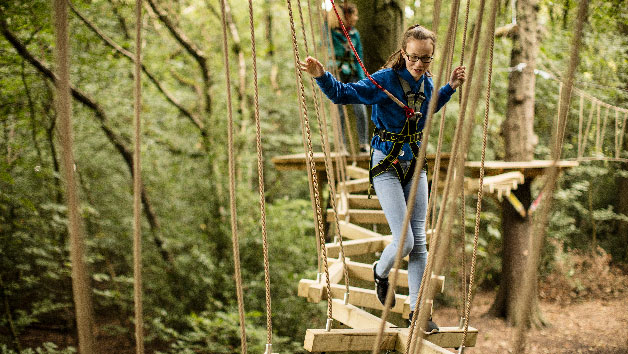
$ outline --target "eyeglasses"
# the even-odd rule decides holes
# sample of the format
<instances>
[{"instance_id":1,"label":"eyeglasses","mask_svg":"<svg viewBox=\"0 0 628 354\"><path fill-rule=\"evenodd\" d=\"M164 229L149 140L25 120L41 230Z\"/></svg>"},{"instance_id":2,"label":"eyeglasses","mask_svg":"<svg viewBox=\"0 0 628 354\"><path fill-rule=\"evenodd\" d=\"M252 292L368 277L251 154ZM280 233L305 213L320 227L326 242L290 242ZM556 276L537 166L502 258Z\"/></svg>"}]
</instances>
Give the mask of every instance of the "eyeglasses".
<instances>
[{"instance_id":1,"label":"eyeglasses","mask_svg":"<svg viewBox=\"0 0 628 354\"><path fill-rule=\"evenodd\" d=\"M406 53L404 53L409 61L414 62L418 62L419 60L424 63L430 63L433 59L433 57L431 56L424 56L420 57L415 55L410 55Z\"/></svg>"}]
</instances>

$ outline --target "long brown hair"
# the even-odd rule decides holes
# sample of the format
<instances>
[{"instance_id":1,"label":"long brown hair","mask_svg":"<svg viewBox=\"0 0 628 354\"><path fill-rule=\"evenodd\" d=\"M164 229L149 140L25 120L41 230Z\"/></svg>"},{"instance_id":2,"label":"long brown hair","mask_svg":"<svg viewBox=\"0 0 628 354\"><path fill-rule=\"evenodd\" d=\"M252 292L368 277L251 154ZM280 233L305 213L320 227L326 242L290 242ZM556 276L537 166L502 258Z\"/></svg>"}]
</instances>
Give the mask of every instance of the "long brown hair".
<instances>
[{"instance_id":1,"label":"long brown hair","mask_svg":"<svg viewBox=\"0 0 628 354\"><path fill-rule=\"evenodd\" d=\"M405 60L401 50L405 50L409 39L422 40L430 39L432 43L435 51L436 39L436 35L430 30L422 26L417 24L410 27L406 30L402 38L400 49L393 53L388 59L382 68L391 68L395 70L399 70L406 67ZM429 72L428 70L428 75L432 75Z\"/></svg>"}]
</instances>

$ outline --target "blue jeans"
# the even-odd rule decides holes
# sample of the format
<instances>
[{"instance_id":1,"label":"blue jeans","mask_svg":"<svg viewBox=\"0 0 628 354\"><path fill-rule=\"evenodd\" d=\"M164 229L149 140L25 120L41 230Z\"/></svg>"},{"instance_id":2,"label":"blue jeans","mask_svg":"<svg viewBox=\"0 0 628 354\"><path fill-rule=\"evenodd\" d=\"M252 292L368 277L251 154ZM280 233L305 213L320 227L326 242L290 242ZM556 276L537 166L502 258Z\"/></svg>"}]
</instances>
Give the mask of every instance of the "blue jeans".
<instances>
[{"instance_id":1,"label":"blue jeans","mask_svg":"<svg viewBox=\"0 0 628 354\"><path fill-rule=\"evenodd\" d=\"M385 172L373 178L373 185L391 230L394 241L388 245L382 253L376 269L377 274L382 277L388 277L389 273L393 266L401 236L404 217L407 209L407 201L415 175L406 186L402 186L394 170L391 168ZM402 249L402 257L409 256L408 269L408 277L410 301L410 309L414 310L422 277L427 263L427 254L425 224L428 201L428 187L426 170L421 170L412 216L408 227L406 239ZM373 167L386 156L380 150L374 149L373 154ZM410 165L411 161L399 161L405 172Z\"/></svg>"},{"instance_id":2,"label":"blue jeans","mask_svg":"<svg viewBox=\"0 0 628 354\"><path fill-rule=\"evenodd\" d=\"M352 104L356 118L356 125L358 136L359 145L368 145L370 142L369 129L369 122L367 109L365 105L361 104ZM338 105L342 131L343 141L344 145L347 146L347 136L345 124L344 111L342 105Z\"/></svg>"}]
</instances>

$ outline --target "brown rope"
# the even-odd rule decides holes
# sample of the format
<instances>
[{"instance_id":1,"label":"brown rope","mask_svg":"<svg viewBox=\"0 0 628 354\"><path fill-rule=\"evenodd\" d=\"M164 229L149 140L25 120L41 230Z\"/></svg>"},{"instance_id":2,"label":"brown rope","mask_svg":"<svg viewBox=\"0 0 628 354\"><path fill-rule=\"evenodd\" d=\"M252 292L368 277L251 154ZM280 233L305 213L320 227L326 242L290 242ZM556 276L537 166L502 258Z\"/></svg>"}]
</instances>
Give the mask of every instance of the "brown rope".
<instances>
[{"instance_id":1,"label":"brown rope","mask_svg":"<svg viewBox=\"0 0 628 354\"><path fill-rule=\"evenodd\" d=\"M432 227L435 223L436 209L436 201L438 193L438 189L440 176L440 169L442 149L442 144L444 136L444 130L446 114L446 105L441 110L441 117L439 127L439 131L437 148L432 176L432 184L426 214L426 230L432 229ZM447 61L447 66L446 77L450 76L452 67L458 22L459 12L459 1L452 8L452 13L454 20L454 36L451 45L450 54Z\"/></svg>"},{"instance_id":2,"label":"brown rope","mask_svg":"<svg viewBox=\"0 0 628 354\"><path fill-rule=\"evenodd\" d=\"M247 347L245 323L245 316L243 298L242 283L240 267L239 240L237 226L237 215L235 185L235 165L234 158L233 125L232 102L230 80L227 35L226 26L225 0L221 0L221 7L223 40L224 66L226 76L228 119L228 145L229 187L232 240L233 253L234 259L234 275L236 283L236 291L241 333L241 352L244 354L247 352Z\"/></svg>"},{"instance_id":3,"label":"brown rope","mask_svg":"<svg viewBox=\"0 0 628 354\"><path fill-rule=\"evenodd\" d=\"M567 109L569 105L568 99L571 95L575 73L577 67L584 23L587 16L588 0L580 0L571 50L570 61L566 75L565 88L563 94L563 106L559 119L560 133L552 136L552 153L553 165L545 173L547 183L543 191L544 198L542 202L533 227L532 237L529 256L525 269L522 286L521 299L516 313L517 317L517 326L514 337L513 346L515 353L524 353L526 341L525 334L529 321L534 290L536 281L536 276L541 248L544 242L546 229L548 222L553 195L556 185L559 170L556 165L561 156L561 145L566 125Z\"/></svg>"},{"instance_id":4,"label":"brown rope","mask_svg":"<svg viewBox=\"0 0 628 354\"><path fill-rule=\"evenodd\" d=\"M95 353L97 349L94 336L94 325L92 305L90 295L91 291L87 267L85 261L85 250L84 233L78 208L79 204L75 171L73 148L72 121L72 111L70 95L69 48L69 37L67 0L55 0L53 4L54 8L55 36L56 43L55 52L57 71L56 92L56 109L59 120L59 129L63 169L63 176L65 180L65 194L68 211L70 243L70 255L72 268L71 275L78 333L79 349L81 353Z\"/></svg>"},{"instance_id":5,"label":"brown rope","mask_svg":"<svg viewBox=\"0 0 628 354\"><path fill-rule=\"evenodd\" d=\"M329 106L331 119L332 131L334 138L334 143L336 155L337 177L337 181L342 182L347 182L347 177L346 172L347 160L345 155L342 150L342 146L340 134L341 134L339 112L337 106L333 102L329 101ZM322 36L327 40L322 41L325 49L325 53L328 53L327 58L327 62L336 62L335 54L334 50L328 47L329 43L327 39L332 38L330 26L323 26L321 18L322 14L319 10L319 27L321 27ZM336 77L338 77L338 72L336 66L329 68L332 74Z\"/></svg>"},{"instance_id":6,"label":"brown rope","mask_svg":"<svg viewBox=\"0 0 628 354\"><path fill-rule=\"evenodd\" d=\"M310 77L311 88L315 102L315 109L324 156L324 162L327 175L329 180L329 184L331 192L329 199L331 205L334 212L334 218L336 229L338 233L341 251L340 254L343 267L346 294L349 294L349 281L348 270L346 262L342 236L340 232L340 227L337 207L336 206L336 192L333 172L331 169L331 161L329 155L328 141L325 138L324 128L322 123L320 111L321 104L318 98L317 91L315 87L314 79ZM301 20L302 30L306 52L309 52L307 41L300 0L297 0L298 7ZM311 9L309 9L310 13L311 15Z\"/></svg>"},{"instance_id":7,"label":"brown rope","mask_svg":"<svg viewBox=\"0 0 628 354\"><path fill-rule=\"evenodd\" d=\"M476 208L475 226L474 233L473 251L468 289L466 300L463 337L460 344L460 348L464 347L468 333L472 294L475 275L480 224L480 219L482 207L483 191L484 168L486 152L488 129L489 114L490 108L490 98L494 51L495 23L498 2L493 0L492 4L493 8L491 12L490 18L487 30L489 31L490 43L488 69L488 79L486 91L485 108L485 112L483 126L483 138L479 181L478 198Z\"/></svg>"},{"instance_id":8,"label":"brown rope","mask_svg":"<svg viewBox=\"0 0 628 354\"><path fill-rule=\"evenodd\" d=\"M134 297L136 353L143 354L144 350L143 318L142 283L142 250L141 227L141 122L140 118L141 106L141 48L142 40L141 36L142 32L142 0L136 0L135 8L136 28L134 78L135 83L134 88L134 132L135 138L134 142L133 177L133 192L134 198L133 202L134 218L133 259L134 257Z\"/></svg>"},{"instance_id":9,"label":"brown rope","mask_svg":"<svg viewBox=\"0 0 628 354\"><path fill-rule=\"evenodd\" d=\"M627 111L624 115L623 122L621 123L621 127L617 135L618 135L617 143L616 148L616 158L620 158L620 151L622 150L623 144L623 138L627 121L628 117L628 113ZM618 113L619 115L619 111L615 111Z\"/></svg>"},{"instance_id":10,"label":"brown rope","mask_svg":"<svg viewBox=\"0 0 628 354\"><path fill-rule=\"evenodd\" d=\"M327 253L325 243L324 228L322 224L322 213L320 203L320 198L318 188L318 181L316 175L316 170L312 147L310 127L304 90L303 80L301 71L298 69L300 60L299 55L293 13L291 4L291 0L287 0L291 29L293 51L295 62L297 85L299 88L299 100L303 117L303 123L307 139L307 154L309 157L309 168L312 175L313 191L316 204L315 214L318 227L319 240L326 278L327 288L328 312L328 320L332 320L332 301L330 280L328 268Z\"/></svg>"},{"instance_id":11,"label":"brown rope","mask_svg":"<svg viewBox=\"0 0 628 354\"><path fill-rule=\"evenodd\" d=\"M585 154L585 150L588 142L589 132L590 134L590 129L593 118L594 112L596 105L599 105L599 101L595 100L591 100L591 105L590 109L589 116L585 130L583 137L581 152L581 158Z\"/></svg>"},{"instance_id":12,"label":"brown rope","mask_svg":"<svg viewBox=\"0 0 628 354\"><path fill-rule=\"evenodd\" d=\"M466 263L467 265L466 256L466 229L465 225L466 215L466 209L465 211L466 201L464 187L460 188L460 219L461 254L461 288L462 292L461 301L461 314L460 318L464 318L466 313L466 307L467 303L465 300L468 286L467 282Z\"/></svg>"},{"instance_id":13,"label":"brown rope","mask_svg":"<svg viewBox=\"0 0 628 354\"><path fill-rule=\"evenodd\" d=\"M579 113L578 134L577 156L578 158L582 157L582 135L583 121L584 101L584 97L581 93L579 103Z\"/></svg>"},{"instance_id":14,"label":"brown rope","mask_svg":"<svg viewBox=\"0 0 628 354\"><path fill-rule=\"evenodd\" d=\"M256 44L253 18L253 9L252 0L249 0L249 20L251 37L252 53L254 92L254 112L256 127L256 142L257 156L258 178L258 184L260 200L260 217L263 245L264 270L266 311L267 345L272 345L272 316L271 303L270 280L270 271L268 249L268 243L266 221L265 191L264 182L263 153L261 137L261 128L259 110L259 100L258 79L256 53Z\"/></svg>"},{"instance_id":15,"label":"brown rope","mask_svg":"<svg viewBox=\"0 0 628 354\"><path fill-rule=\"evenodd\" d=\"M598 153L603 155L603 147L605 136L607 124L610 108L611 107L606 107L606 113L605 113L602 126L600 143L598 147Z\"/></svg>"},{"instance_id":16,"label":"brown rope","mask_svg":"<svg viewBox=\"0 0 628 354\"><path fill-rule=\"evenodd\" d=\"M450 234L453 222L453 207L455 199L450 200L449 193L455 196L459 187L460 181L464 176L464 163L473 119L468 119L468 124L464 125L466 116L474 117L474 110L470 113L465 112L468 104L470 90L465 90L463 94L462 105L460 110L454 139L452 147L452 156L449 162L448 174L446 180L439 214L435 230L430 244L435 246L434 251L430 253L417 300L417 306L420 310L417 320L422 324L426 323L429 316L428 311L424 305L426 298L432 298L433 294L423 297L426 288L428 293L433 292L429 287L433 268L437 273L441 270L445 251L448 246ZM480 4L470 63L467 85L472 88L477 54L485 5L486 1L482 0ZM420 352L423 342L417 339L412 346L413 353ZM443 223L445 212L449 209L447 222ZM454 171L456 171L456 180L454 181ZM441 232L442 225L446 228ZM412 331L417 330L412 325ZM421 337L425 336L421 332Z\"/></svg>"},{"instance_id":17,"label":"brown rope","mask_svg":"<svg viewBox=\"0 0 628 354\"><path fill-rule=\"evenodd\" d=\"M601 105L598 105L597 109L596 120L596 125L595 144L595 148L596 154L599 150L600 138L600 129Z\"/></svg>"}]
</instances>

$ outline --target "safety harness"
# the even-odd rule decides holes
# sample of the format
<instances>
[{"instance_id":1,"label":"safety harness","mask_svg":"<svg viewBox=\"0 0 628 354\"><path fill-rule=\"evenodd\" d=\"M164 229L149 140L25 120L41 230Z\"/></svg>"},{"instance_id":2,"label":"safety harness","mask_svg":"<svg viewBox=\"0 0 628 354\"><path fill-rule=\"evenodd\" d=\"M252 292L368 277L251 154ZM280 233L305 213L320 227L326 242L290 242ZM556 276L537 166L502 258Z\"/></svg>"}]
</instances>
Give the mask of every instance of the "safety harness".
<instances>
[{"instance_id":1,"label":"safety harness","mask_svg":"<svg viewBox=\"0 0 628 354\"><path fill-rule=\"evenodd\" d=\"M412 115L406 115L406 120L401 132L397 133L387 131L384 129L375 128L374 134L379 136L382 141L393 142L392 147L386 157L375 166L372 166L373 156L373 147L371 151L369 175L370 187L373 187L373 178L383 173L392 167L401 183L403 187L411 180L419 152L419 148L422 137L422 131L417 132L417 128L418 122L422 116L420 109L422 104L426 98L424 91L425 79L423 81L418 92L413 92L408 82L397 73L397 77L403 90L406 101L413 111ZM399 162L398 157L404 155L403 147L405 143L408 143L412 151L413 155L409 168L404 172ZM426 164L424 164L424 169L427 169ZM371 195L369 187L369 199Z\"/></svg>"}]
</instances>

